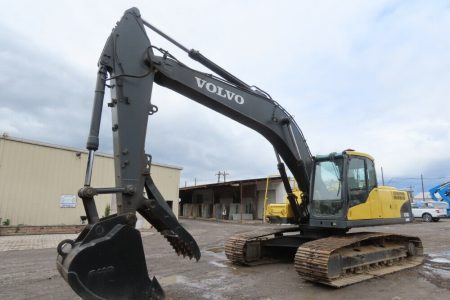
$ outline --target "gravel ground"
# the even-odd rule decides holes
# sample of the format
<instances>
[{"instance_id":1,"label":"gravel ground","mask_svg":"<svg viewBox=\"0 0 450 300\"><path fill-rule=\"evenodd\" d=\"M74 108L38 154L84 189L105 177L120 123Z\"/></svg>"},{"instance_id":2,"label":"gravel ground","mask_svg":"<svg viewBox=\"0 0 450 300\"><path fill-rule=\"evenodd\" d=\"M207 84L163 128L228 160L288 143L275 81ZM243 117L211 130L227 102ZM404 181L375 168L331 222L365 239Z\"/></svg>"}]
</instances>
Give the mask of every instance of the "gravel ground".
<instances>
[{"instance_id":1,"label":"gravel ground","mask_svg":"<svg viewBox=\"0 0 450 300\"><path fill-rule=\"evenodd\" d=\"M364 228L364 231L377 231L399 233L419 236L422 240L425 248L426 258L424 264L415 268L373 279L340 289L334 289L304 281L297 276L292 264L285 263L250 267L238 267L228 264L223 251L224 242L231 234L253 230L267 225L248 225L189 220L181 220L182 224L191 232L201 248L203 258L198 262L190 261L176 256L168 243L158 234L152 231L143 233L143 240L150 277L155 275L168 295L175 299L389 299L393 300L414 299L448 299L450 287L450 220L446 219L436 223L422 223ZM55 246L60 240L73 237L73 235L41 235L30 236L0 237L0 299L79 299L57 272L55 261L56 255Z\"/></svg>"}]
</instances>

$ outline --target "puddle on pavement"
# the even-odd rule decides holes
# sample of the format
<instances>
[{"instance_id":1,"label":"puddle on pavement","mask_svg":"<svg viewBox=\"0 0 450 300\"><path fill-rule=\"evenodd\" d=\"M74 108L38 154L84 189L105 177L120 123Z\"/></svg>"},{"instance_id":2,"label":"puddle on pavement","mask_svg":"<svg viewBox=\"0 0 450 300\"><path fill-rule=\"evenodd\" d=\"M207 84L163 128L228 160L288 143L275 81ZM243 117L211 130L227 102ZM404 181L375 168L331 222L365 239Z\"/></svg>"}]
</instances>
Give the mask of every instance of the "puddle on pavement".
<instances>
[{"instance_id":1,"label":"puddle on pavement","mask_svg":"<svg viewBox=\"0 0 450 300\"><path fill-rule=\"evenodd\" d=\"M224 268L229 267L223 263L215 261L208 261L208 263L221 268Z\"/></svg>"},{"instance_id":2,"label":"puddle on pavement","mask_svg":"<svg viewBox=\"0 0 450 300\"><path fill-rule=\"evenodd\" d=\"M205 255L211 256L217 259L222 261L226 261L227 259L225 255L224 248L222 247L214 247L212 248L208 248L204 250L202 250L202 254L207 254Z\"/></svg>"},{"instance_id":3,"label":"puddle on pavement","mask_svg":"<svg viewBox=\"0 0 450 300\"><path fill-rule=\"evenodd\" d=\"M450 251L439 253L434 253L430 254L425 257L423 267L420 273L426 279L430 282L439 287L443 288L450 289Z\"/></svg>"},{"instance_id":4,"label":"puddle on pavement","mask_svg":"<svg viewBox=\"0 0 450 300\"><path fill-rule=\"evenodd\" d=\"M163 277L157 281L163 286L166 286L179 283L184 283L187 281L185 276L179 275L170 275L172 276Z\"/></svg>"},{"instance_id":5,"label":"puddle on pavement","mask_svg":"<svg viewBox=\"0 0 450 300\"><path fill-rule=\"evenodd\" d=\"M224 251L224 248L222 247L212 247L204 250L207 251L211 251L209 252L219 253Z\"/></svg>"},{"instance_id":6,"label":"puddle on pavement","mask_svg":"<svg viewBox=\"0 0 450 300\"><path fill-rule=\"evenodd\" d=\"M230 272L234 276L247 276L248 272L252 272L252 268L245 268L234 265L227 259L223 247L211 247L205 249L201 251L203 255L215 258L212 260L208 260L208 263L217 267L222 268L227 268L227 272Z\"/></svg>"},{"instance_id":7,"label":"puddle on pavement","mask_svg":"<svg viewBox=\"0 0 450 300\"><path fill-rule=\"evenodd\" d=\"M450 258L446 258L436 257L438 258L434 258L430 259L430 262L434 263L449 264L450 264Z\"/></svg>"},{"instance_id":8,"label":"puddle on pavement","mask_svg":"<svg viewBox=\"0 0 450 300\"><path fill-rule=\"evenodd\" d=\"M223 268L227 268L229 266L227 263L228 261L225 255L223 247L213 247L205 249L201 252L205 255L211 256L217 260L214 260L208 261L208 263L217 267Z\"/></svg>"},{"instance_id":9,"label":"puddle on pavement","mask_svg":"<svg viewBox=\"0 0 450 300\"><path fill-rule=\"evenodd\" d=\"M194 280L188 278L188 277L181 275L175 275L163 277L158 280L163 287L175 284L182 284L185 288L189 288L199 290L203 298L208 299L226 299L221 296L219 292L227 292L229 289L229 287L223 284L225 277L223 276L218 276L214 273L208 277L207 273L205 278Z\"/></svg>"}]
</instances>

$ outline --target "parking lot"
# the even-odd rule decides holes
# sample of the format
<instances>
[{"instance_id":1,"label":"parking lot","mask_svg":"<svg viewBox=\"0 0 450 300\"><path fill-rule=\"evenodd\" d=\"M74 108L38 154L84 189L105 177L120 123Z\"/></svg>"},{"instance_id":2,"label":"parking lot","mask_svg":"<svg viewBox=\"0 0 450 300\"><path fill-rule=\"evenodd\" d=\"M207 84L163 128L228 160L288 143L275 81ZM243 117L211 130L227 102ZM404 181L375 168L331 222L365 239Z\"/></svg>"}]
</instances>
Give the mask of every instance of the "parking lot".
<instances>
[{"instance_id":1,"label":"parking lot","mask_svg":"<svg viewBox=\"0 0 450 300\"><path fill-rule=\"evenodd\" d=\"M167 295L175 299L396 299L448 299L450 287L450 220L444 219L439 222L427 223L418 222L413 224L364 228L364 231L375 231L392 232L419 236L423 240L426 256L423 266L418 267L339 289L334 289L304 281L298 277L292 264L284 263L258 266L249 268L230 265L224 255L223 245L227 237L235 233L248 231L267 225L257 224L249 225L190 220L181 220L182 224L191 232L201 248L203 258L197 263L177 256L166 241L157 233L153 231L143 233L144 248L150 276L156 276L163 287ZM56 244L62 239L75 237L75 235L42 235L40 236L28 236L0 237L0 299L79 299L60 276L55 268Z\"/></svg>"}]
</instances>

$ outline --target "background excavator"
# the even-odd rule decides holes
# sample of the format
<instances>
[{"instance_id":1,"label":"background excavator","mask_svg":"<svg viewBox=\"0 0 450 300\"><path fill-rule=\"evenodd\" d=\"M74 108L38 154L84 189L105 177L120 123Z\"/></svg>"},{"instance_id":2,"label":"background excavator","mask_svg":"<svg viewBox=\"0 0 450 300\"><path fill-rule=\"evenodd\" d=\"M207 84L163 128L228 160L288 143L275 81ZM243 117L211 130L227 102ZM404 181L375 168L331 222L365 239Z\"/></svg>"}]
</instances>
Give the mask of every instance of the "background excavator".
<instances>
[{"instance_id":1,"label":"background excavator","mask_svg":"<svg viewBox=\"0 0 450 300\"><path fill-rule=\"evenodd\" d=\"M156 279L149 280L140 233L134 228L137 212L144 216L170 243L178 254L199 260L200 252L194 239L179 223L150 177L151 156L145 154L144 147L148 116L157 112L158 108L150 102L153 83L166 87L214 110L260 133L273 145L278 163L278 168L286 190L293 217L290 221L295 225L232 236L225 244L225 254L232 263L250 265L295 255L295 269L305 279L334 286L341 286L416 265L422 261L423 249L419 238L393 234L375 233L345 233L352 227L405 223L412 221L411 207L405 193L389 187L377 187L373 157L366 154L350 150L323 156L312 156L302 132L291 115L265 92L242 81L214 63L195 50L190 50L142 19L137 8L127 10L110 35L100 56L91 124L87 145L89 153L85 183L78 193L83 202L89 223L76 240L63 240L58 247L57 268L75 292L85 299L158 299L166 297ZM111 89L112 124L116 186L107 188L90 187L94 155L97 148L103 99L106 86ZM221 77L194 70L183 64L167 51L151 45L144 27L151 29L188 53L189 56ZM117 214L99 219L94 199L97 194L117 193ZM285 167L285 163L293 175L301 192L296 196L291 188Z\"/></svg>"}]
</instances>

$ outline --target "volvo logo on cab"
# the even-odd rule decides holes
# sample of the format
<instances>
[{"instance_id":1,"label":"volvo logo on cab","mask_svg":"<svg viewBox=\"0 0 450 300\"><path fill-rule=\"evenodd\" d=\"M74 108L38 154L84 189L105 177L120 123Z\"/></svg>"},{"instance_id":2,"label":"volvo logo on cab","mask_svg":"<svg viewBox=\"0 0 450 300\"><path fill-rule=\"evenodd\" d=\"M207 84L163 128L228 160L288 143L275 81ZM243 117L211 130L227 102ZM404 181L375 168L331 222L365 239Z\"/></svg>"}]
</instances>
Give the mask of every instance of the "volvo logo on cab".
<instances>
[{"instance_id":1,"label":"volvo logo on cab","mask_svg":"<svg viewBox=\"0 0 450 300\"><path fill-rule=\"evenodd\" d=\"M241 104L241 106L244 102L244 98L242 96L230 91L223 88L210 82L198 77L195 77L198 87L202 89L206 89L208 92L212 93L229 100L234 100L237 104Z\"/></svg>"}]
</instances>

